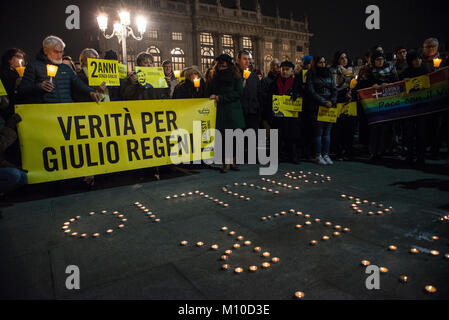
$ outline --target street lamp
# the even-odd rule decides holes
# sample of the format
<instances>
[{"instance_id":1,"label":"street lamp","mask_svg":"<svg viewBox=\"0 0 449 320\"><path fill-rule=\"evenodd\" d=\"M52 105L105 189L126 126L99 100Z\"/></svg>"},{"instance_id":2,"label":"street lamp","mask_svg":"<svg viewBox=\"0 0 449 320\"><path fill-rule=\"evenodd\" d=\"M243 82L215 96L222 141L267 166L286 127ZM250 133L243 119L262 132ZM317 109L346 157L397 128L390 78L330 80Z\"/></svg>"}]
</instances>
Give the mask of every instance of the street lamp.
<instances>
[{"instance_id":1,"label":"street lamp","mask_svg":"<svg viewBox=\"0 0 449 320\"><path fill-rule=\"evenodd\" d=\"M123 62L126 66L128 61L127 56L127 39L130 35L137 41L141 41L145 32L146 32L147 22L145 18L139 15L136 19L136 23L138 31L140 35L136 37L133 30L130 26L131 24L131 17L129 11L123 11L119 13L120 21L114 24L113 29L113 33L107 36L106 31L108 27L108 17L103 14L97 17L98 25L103 34L106 39L112 39L115 35L118 39L118 40L122 45Z\"/></svg>"}]
</instances>

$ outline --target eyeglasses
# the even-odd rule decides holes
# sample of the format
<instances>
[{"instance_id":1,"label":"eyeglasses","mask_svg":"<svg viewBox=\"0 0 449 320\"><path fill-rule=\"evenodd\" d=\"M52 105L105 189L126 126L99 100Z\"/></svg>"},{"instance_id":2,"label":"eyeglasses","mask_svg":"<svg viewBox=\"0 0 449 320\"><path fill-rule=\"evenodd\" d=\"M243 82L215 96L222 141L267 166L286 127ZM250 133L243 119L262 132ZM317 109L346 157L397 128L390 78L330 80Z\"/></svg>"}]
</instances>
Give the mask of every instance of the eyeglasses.
<instances>
[{"instance_id":1,"label":"eyeglasses","mask_svg":"<svg viewBox=\"0 0 449 320\"><path fill-rule=\"evenodd\" d=\"M423 47L429 49L439 47L436 45L428 45Z\"/></svg>"}]
</instances>

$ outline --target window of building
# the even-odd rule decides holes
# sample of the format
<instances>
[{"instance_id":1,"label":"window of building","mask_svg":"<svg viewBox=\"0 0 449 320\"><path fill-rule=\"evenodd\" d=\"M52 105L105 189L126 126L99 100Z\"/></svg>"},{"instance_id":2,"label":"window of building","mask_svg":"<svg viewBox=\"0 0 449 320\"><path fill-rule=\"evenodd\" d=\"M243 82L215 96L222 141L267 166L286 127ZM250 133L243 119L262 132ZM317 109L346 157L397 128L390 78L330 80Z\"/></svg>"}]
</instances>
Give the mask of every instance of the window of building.
<instances>
[{"instance_id":1,"label":"window of building","mask_svg":"<svg viewBox=\"0 0 449 320\"><path fill-rule=\"evenodd\" d=\"M201 64L203 72L204 72L212 66L214 62L215 53L214 46L214 42L213 37L211 33L200 33L201 55Z\"/></svg>"},{"instance_id":2,"label":"window of building","mask_svg":"<svg viewBox=\"0 0 449 320\"><path fill-rule=\"evenodd\" d=\"M244 37L242 38L243 42L243 50L249 51L248 52L252 55L250 56L254 57L253 44L253 43L250 37Z\"/></svg>"},{"instance_id":3,"label":"window of building","mask_svg":"<svg viewBox=\"0 0 449 320\"><path fill-rule=\"evenodd\" d=\"M291 61L290 57L286 55L285 55L282 57L282 61Z\"/></svg>"},{"instance_id":4,"label":"window of building","mask_svg":"<svg viewBox=\"0 0 449 320\"><path fill-rule=\"evenodd\" d=\"M268 49L273 49L273 43L271 42L265 42L265 48Z\"/></svg>"},{"instance_id":5,"label":"window of building","mask_svg":"<svg viewBox=\"0 0 449 320\"><path fill-rule=\"evenodd\" d=\"M283 46L283 51L288 51L289 49L289 45L287 43L283 43L282 48Z\"/></svg>"},{"instance_id":6,"label":"window of building","mask_svg":"<svg viewBox=\"0 0 449 320\"><path fill-rule=\"evenodd\" d=\"M222 41L223 53L230 55L233 59L234 57L234 43L233 39L231 35L223 35L222 37Z\"/></svg>"},{"instance_id":7,"label":"window of building","mask_svg":"<svg viewBox=\"0 0 449 320\"><path fill-rule=\"evenodd\" d=\"M185 67L185 55L183 50L179 48L176 48L171 51L171 55L172 59L173 70L183 70Z\"/></svg>"},{"instance_id":8,"label":"window of building","mask_svg":"<svg viewBox=\"0 0 449 320\"><path fill-rule=\"evenodd\" d=\"M154 60L154 65L158 67L160 67L162 66L161 53L159 49L155 46L150 46L147 51L149 53L153 56Z\"/></svg>"},{"instance_id":9,"label":"window of building","mask_svg":"<svg viewBox=\"0 0 449 320\"><path fill-rule=\"evenodd\" d=\"M303 46L297 46L296 51L299 52L303 52Z\"/></svg>"},{"instance_id":10,"label":"window of building","mask_svg":"<svg viewBox=\"0 0 449 320\"><path fill-rule=\"evenodd\" d=\"M151 39L158 39L158 31L156 30L149 30L148 33L148 37Z\"/></svg>"},{"instance_id":11,"label":"window of building","mask_svg":"<svg viewBox=\"0 0 449 320\"><path fill-rule=\"evenodd\" d=\"M183 40L183 34L179 32L172 32L172 40L181 41Z\"/></svg>"}]
</instances>

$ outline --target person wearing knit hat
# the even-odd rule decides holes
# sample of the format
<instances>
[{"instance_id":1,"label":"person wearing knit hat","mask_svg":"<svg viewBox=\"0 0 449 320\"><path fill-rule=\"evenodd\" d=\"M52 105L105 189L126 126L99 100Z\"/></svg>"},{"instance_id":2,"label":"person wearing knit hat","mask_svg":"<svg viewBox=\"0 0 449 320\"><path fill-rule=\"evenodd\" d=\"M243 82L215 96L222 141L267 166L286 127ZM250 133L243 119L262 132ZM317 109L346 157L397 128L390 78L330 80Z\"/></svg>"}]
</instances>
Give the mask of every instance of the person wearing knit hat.
<instances>
[{"instance_id":1,"label":"person wearing knit hat","mask_svg":"<svg viewBox=\"0 0 449 320\"><path fill-rule=\"evenodd\" d=\"M288 61L283 61L285 62L282 62L280 66L281 68L284 67L290 68L294 69L295 67L295 66L292 62Z\"/></svg>"},{"instance_id":2,"label":"person wearing knit hat","mask_svg":"<svg viewBox=\"0 0 449 320\"><path fill-rule=\"evenodd\" d=\"M303 68L304 67L311 64L313 59L313 57L309 55L308 56L304 56L302 60L303 64Z\"/></svg>"}]
</instances>

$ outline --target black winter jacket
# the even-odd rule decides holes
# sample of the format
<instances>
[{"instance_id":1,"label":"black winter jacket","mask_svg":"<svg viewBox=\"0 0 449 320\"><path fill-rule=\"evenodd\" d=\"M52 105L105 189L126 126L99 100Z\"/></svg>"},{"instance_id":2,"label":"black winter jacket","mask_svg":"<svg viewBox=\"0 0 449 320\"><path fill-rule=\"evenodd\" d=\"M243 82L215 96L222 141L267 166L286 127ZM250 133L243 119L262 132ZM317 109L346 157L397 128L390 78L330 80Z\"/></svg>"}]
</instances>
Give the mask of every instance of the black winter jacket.
<instances>
[{"instance_id":1,"label":"black winter jacket","mask_svg":"<svg viewBox=\"0 0 449 320\"><path fill-rule=\"evenodd\" d=\"M246 81L246 86L243 91L243 95L241 99L241 104L245 115L246 114L261 115L262 111L262 107L263 99L262 93L261 82L255 72L252 72L250 76Z\"/></svg>"},{"instance_id":2,"label":"black winter jacket","mask_svg":"<svg viewBox=\"0 0 449 320\"><path fill-rule=\"evenodd\" d=\"M69 103L73 102L72 93L76 90L82 94L88 96L90 92L94 92L96 90L91 89L81 80L78 77L70 67L64 64L58 65L58 70L56 76L53 80L56 89L49 93L40 89L37 84L49 79L47 75L47 65L52 64L47 58L41 49L35 61L27 65L23 78L20 84L18 92L20 103L32 104L47 103Z\"/></svg>"},{"instance_id":3,"label":"black winter jacket","mask_svg":"<svg viewBox=\"0 0 449 320\"><path fill-rule=\"evenodd\" d=\"M327 101L331 101L335 105L337 101L338 90L337 89L336 84L329 70L328 76L324 77L320 76L312 71L307 72L306 86L309 97L313 101L309 101L315 106L325 106Z\"/></svg>"}]
</instances>

